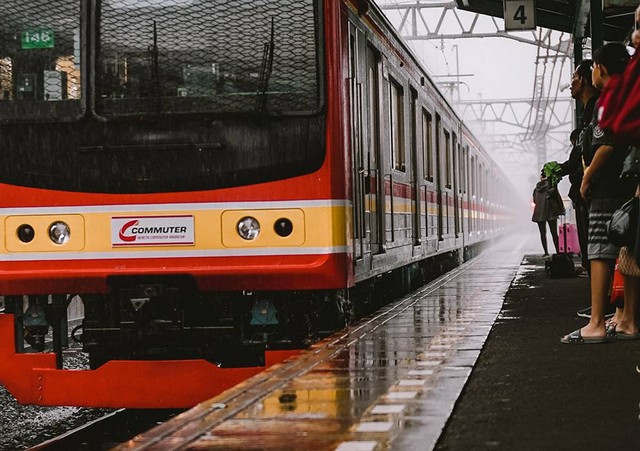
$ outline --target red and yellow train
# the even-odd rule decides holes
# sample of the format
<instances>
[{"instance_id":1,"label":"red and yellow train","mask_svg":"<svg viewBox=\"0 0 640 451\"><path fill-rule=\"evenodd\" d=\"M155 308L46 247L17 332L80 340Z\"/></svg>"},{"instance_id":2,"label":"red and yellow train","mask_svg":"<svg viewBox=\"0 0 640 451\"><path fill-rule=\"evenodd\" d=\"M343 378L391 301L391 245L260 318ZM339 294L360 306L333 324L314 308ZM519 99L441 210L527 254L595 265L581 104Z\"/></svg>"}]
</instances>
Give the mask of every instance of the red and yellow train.
<instances>
[{"instance_id":1,"label":"red and yellow train","mask_svg":"<svg viewBox=\"0 0 640 451\"><path fill-rule=\"evenodd\" d=\"M294 353L311 338L348 323L356 306L383 291L409 289L423 280L432 257L445 254L460 260L474 253L480 244L500 236L512 215L509 184L375 5L366 0L270 0L265 2L181 0L51 0L47 2L7 0L0 4L0 221L0 294L4 296L5 314L0 315L0 381L24 404L136 407L188 407ZM89 356L90 370L64 370L63 351L67 328L67 307L72 300L83 304L84 318L73 334ZM42 352L45 336L53 336L53 352Z\"/></svg>"}]
</instances>

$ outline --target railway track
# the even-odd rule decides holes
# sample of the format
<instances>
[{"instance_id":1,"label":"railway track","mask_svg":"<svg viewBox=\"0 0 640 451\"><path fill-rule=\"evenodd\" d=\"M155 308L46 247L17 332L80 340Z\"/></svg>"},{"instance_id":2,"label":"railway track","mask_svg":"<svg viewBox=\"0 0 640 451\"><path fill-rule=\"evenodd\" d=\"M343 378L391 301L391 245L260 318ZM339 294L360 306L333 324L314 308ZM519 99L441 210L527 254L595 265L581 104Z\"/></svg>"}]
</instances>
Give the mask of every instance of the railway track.
<instances>
[{"instance_id":1,"label":"railway track","mask_svg":"<svg viewBox=\"0 0 640 451\"><path fill-rule=\"evenodd\" d=\"M30 448L33 451L43 450L52 451L67 451L72 450L76 451L89 450L94 451L110 449L138 434L158 424L166 421L184 410L153 410L119 409L117 410Z\"/></svg>"}]
</instances>

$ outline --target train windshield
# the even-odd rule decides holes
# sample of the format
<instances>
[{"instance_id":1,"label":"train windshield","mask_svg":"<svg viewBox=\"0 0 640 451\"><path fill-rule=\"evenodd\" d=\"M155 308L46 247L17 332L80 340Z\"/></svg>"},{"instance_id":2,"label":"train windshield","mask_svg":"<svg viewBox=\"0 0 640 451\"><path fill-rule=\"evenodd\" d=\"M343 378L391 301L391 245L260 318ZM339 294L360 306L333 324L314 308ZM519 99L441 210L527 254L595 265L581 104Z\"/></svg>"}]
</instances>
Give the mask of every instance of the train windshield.
<instances>
[{"instance_id":1,"label":"train windshield","mask_svg":"<svg viewBox=\"0 0 640 451\"><path fill-rule=\"evenodd\" d=\"M81 113L81 24L80 1L58 0L3 0L0 5L0 119L72 119Z\"/></svg>"},{"instance_id":2,"label":"train windshield","mask_svg":"<svg viewBox=\"0 0 640 451\"><path fill-rule=\"evenodd\" d=\"M295 114L316 112L320 109L319 62L319 24L317 6L315 0L266 0L262 1L226 0L102 0L99 12L96 81L96 114L105 117L155 114L208 113L242 113Z\"/></svg>"}]
</instances>

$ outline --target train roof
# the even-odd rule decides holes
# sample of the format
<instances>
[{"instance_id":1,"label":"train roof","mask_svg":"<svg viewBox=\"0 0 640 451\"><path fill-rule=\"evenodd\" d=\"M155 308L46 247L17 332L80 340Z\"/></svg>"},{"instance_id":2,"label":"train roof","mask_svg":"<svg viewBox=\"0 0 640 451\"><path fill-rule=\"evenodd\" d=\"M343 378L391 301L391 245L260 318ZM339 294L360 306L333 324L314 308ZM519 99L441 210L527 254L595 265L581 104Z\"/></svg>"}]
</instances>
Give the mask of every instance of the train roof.
<instances>
[{"instance_id":1,"label":"train roof","mask_svg":"<svg viewBox=\"0 0 640 451\"><path fill-rule=\"evenodd\" d=\"M443 95L441 90L431 76L430 72L422 61L409 46L396 29L378 5L372 0L360 0L361 4L367 2L375 12L377 19L383 22L387 30L395 37L396 41L411 58L416 66L423 74L435 91L439 94L439 98L447 105L452 113L466 131L467 136L472 141L473 145L481 148L486 156L497 166L497 162L489 154L484 148L484 146L467 125L453 104Z\"/></svg>"}]
</instances>

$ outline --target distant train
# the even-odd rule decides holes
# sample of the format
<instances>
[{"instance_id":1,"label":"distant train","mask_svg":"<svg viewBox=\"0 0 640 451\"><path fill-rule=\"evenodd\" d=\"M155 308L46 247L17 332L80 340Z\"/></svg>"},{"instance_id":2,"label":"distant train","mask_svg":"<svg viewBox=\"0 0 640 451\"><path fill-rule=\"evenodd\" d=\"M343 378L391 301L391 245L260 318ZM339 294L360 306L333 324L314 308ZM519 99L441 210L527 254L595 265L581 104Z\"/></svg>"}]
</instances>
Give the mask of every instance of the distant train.
<instances>
[{"instance_id":1,"label":"distant train","mask_svg":"<svg viewBox=\"0 0 640 451\"><path fill-rule=\"evenodd\" d=\"M376 6L366 0L271 0L267 2L180 0L114 0L30 2L7 0L0 3L0 200L0 294L4 296L5 314L0 316L0 380L22 403L133 407L188 407L283 358L315 337L349 323L356 307L378 292L407 290L424 281L432 256L449 255L459 260L474 253L481 243L501 236L513 215L513 189ZM82 302L85 319L73 334L89 357L91 370L66 371L62 354L67 328L67 307L73 298ZM44 338L51 327L54 352L41 352Z\"/></svg>"}]
</instances>

